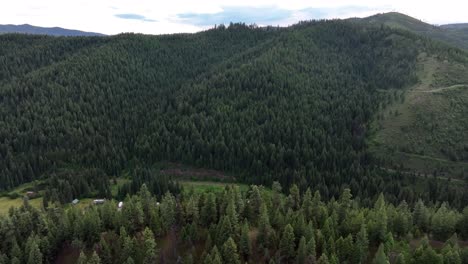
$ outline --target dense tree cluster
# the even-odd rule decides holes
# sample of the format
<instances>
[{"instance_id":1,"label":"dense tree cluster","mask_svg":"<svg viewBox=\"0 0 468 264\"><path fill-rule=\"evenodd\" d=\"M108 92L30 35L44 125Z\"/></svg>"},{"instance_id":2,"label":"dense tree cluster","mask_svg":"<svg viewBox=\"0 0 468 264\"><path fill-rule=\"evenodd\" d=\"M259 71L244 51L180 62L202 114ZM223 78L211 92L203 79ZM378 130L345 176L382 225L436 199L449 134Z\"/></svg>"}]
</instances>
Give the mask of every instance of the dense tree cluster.
<instances>
[{"instance_id":1,"label":"dense tree cluster","mask_svg":"<svg viewBox=\"0 0 468 264\"><path fill-rule=\"evenodd\" d=\"M102 170L106 175L116 176L135 159L143 163L167 160L232 172L247 182L268 184L277 179L286 187L295 182L303 192L310 185L327 197L336 196L348 185L357 196L372 198L382 191L392 194L394 199L401 199L404 181L374 188L397 177L369 166L366 142L369 121L384 99L377 89L400 88L416 81L415 73L416 57L421 50L432 51L426 45L428 41L406 32L388 28L368 27L343 21L312 21L285 28L259 28L236 24L190 35L149 36L129 34L103 38L56 38L36 36L0 35L0 173L0 191L38 178L60 173L60 169L70 167L88 170ZM455 187L449 193L458 194L446 199L460 206L466 200ZM428 200L436 201L442 192L432 193Z\"/></svg>"},{"instance_id":2,"label":"dense tree cluster","mask_svg":"<svg viewBox=\"0 0 468 264\"><path fill-rule=\"evenodd\" d=\"M127 196L120 211L114 201L82 210L76 207L66 209L52 206L41 212L28 205L28 200L20 209L11 209L8 216L0 218L0 263L50 263L65 249L81 252L76 263L155 263L159 262L202 263L420 263L468 263L468 248L461 246L460 239L468 239L468 207L461 212L451 208L445 203L429 208L421 201L411 208L404 201L396 205L387 202L381 194L372 207L363 207L357 199L353 199L350 189L345 189L337 200L323 201L319 192L314 193L309 189L301 195L297 186L292 184L288 196L281 192L281 185L276 181L271 189L253 185L243 193L238 186L228 186L219 192L196 192L192 189L184 190L176 196L168 192L158 200L144 184L136 195ZM443 246L432 247L441 243L436 241L446 241Z\"/></svg>"}]
</instances>

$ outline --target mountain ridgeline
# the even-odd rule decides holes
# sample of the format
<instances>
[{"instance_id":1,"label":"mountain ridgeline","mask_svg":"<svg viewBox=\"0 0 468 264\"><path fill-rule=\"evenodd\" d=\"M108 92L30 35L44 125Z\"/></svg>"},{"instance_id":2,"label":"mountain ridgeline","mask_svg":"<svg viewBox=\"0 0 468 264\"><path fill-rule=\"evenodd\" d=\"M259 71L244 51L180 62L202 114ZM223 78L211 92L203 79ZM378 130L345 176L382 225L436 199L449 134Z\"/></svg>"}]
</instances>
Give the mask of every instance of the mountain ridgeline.
<instances>
[{"instance_id":1,"label":"mountain ridgeline","mask_svg":"<svg viewBox=\"0 0 468 264\"><path fill-rule=\"evenodd\" d=\"M370 199L385 191L391 201L404 199L412 203L419 197L429 200L448 200L457 207L467 202L467 194L458 188L447 184L439 185L426 179L420 179L424 188L413 188L416 178L383 170L370 164L371 160L367 150L368 125L387 95L377 91L383 89L401 89L417 82L416 67L418 55L423 52L452 60L466 61L465 53L457 49L442 46L404 30L364 25L343 21L311 21L284 28L259 28L237 24L222 26L201 33L157 36L126 34L109 37L81 37L71 38L16 35L0 35L0 191L35 179L46 178L62 168L98 168L108 175L117 175L132 163L152 164L158 161L170 161L225 171L248 183L270 184L277 179L286 187L295 182L302 191L309 185L326 197L338 195L348 185L356 196Z\"/></svg>"},{"instance_id":2,"label":"mountain ridgeline","mask_svg":"<svg viewBox=\"0 0 468 264\"><path fill-rule=\"evenodd\" d=\"M407 30L450 45L456 47L463 49L468 49L468 25L464 23L458 24L450 24L438 26L430 24L403 14L395 12L391 12L387 13L379 14L360 19L353 19L353 20L367 24L379 25L380 24L396 28Z\"/></svg>"},{"instance_id":3,"label":"mountain ridgeline","mask_svg":"<svg viewBox=\"0 0 468 264\"><path fill-rule=\"evenodd\" d=\"M43 27L33 26L28 24L18 25L13 25L10 24L6 25L0 25L0 34L18 33L19 34L41 35L58 36L104 36L104 34L68 29L57 27Z\"/></svg>"}]
</instances>

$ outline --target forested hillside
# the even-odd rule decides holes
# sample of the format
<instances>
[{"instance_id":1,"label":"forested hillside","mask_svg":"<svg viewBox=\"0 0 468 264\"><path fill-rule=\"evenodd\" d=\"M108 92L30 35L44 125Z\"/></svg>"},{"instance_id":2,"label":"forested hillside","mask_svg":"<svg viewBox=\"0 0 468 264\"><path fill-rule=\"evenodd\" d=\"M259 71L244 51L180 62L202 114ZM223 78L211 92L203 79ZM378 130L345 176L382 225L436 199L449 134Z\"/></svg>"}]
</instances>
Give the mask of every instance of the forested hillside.
<instances>
[{"instance_id":1,"label":"forested hillside","mask_svg":"<svg viewBox=\"0 0 468 264\"><path fill-rule=\"evenodd\" d=\"M0 77L0 172L0 189L7 189L38 178L45 179L63 169L101 169L104 175L116 176L132 162L150 165L158 161L172 161L234 173L240 181L268 184L277 179L286 186L296 182L302 191L308 186L321 191L325 197L336 196L348 185L357 196L370 200L383 190L394 201L405 199L413 203L422 194L426 200L448 200L460 207L468 197L457 187L423 180L417 189L409 178L371 166L367 148L368 125L385 97L378 89L399 89L417 82L416 67L418 53L425 52L448 58L464 56L460 50L439 46L408 32L384 27L363 26L343 21L317 21L303 23L287 28L258 28L237 24L188 35L149 36L128 34L103 38L58 38L11 35L0 36ZM431 192L427 193L428 184L432 184Z\"/></svg>"},{"instance_id":2,"label":"forested hillside","mask_svg":"<svg viewBox=\"0 0 468 264\"><path fill-rule=\"evenodd\" d=\"M0 205L23 202L0 217L0 263L302 263L468 263L468 208L467 180L436 175L415 173L395 163L395 153L434 155L439 159L453 156L454 163L466 160L465 112L467 53L398 28L334 20L304 22L285 28L247 26L243 24L220 26L200 33L154 36L127 34L109 37L80 37L68 38L9 34L0 36ZM200 180L194 169L178 178L166 171L180 172L184 166L216 175L212 188L184 182ZM398 109L410 109L400 115Z\"/></svg>"}]
</instances>

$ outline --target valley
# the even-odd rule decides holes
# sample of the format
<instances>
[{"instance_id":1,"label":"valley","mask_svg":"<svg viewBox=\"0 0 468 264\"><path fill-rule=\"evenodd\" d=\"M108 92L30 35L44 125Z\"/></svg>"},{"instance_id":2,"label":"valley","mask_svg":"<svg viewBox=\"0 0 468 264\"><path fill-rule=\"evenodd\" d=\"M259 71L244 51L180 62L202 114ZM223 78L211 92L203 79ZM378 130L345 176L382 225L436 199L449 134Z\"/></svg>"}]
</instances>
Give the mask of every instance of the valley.
<instances>
[{"instance_id":1,"label":"valley","mask_svg":"<svg viewBox=\"0 0 468 264\"><path fill-rule=\"evenodd\" d=\"M287 27L261 26L236 23L221 25L193 34L150 35L127 33L110 36L61 36L0 34L0 263L76 263L81 264L148 263L260 263L339 264L468 263L468 55L465 44L464 25L433 26L399 13L385 13L365 18L303 21Z\"/></svg>"}]
</instances>

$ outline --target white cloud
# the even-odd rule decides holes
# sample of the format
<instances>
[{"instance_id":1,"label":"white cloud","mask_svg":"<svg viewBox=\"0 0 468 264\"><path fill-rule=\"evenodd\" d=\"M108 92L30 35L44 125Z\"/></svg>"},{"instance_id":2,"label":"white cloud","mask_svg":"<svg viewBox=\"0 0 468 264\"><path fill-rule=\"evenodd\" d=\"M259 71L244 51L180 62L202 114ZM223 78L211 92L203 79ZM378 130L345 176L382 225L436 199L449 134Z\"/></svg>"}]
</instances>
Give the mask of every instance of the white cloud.
<instances>
[{"instance_id":1,"label":"white cloud","mask_svg":"<svg viewBox=\"0 0 468 264\"><path fill-rule=\"evenodd\" d=\"M307 14L301 13L301 10L313 8L326 10L323 18L342 18L356 16L367 16L378 12L395 11L404 13L430 23L437 24L460 22L468 22L468 16L466 12L468 8L468 1L458 0L433 1L387 0L356 0L352 1L340 0L243 0L208 0L204 1L182 0L171 0L167 1L155 0L76 0L72 1L56 0L3 0L2 7L0 11L0 24L29 24L48 27L57 26L74 29L112 34L123 32L138 32L152 34L183 32L195 32L208 27L190 24L190 20L180 20L180 14L214 14L222 12L224 7L243 7L238 10L244 10L248 7L266 7L292 11L289 19L282 19L273 24L280 24L285 25L297 22L299 20L317 18ZM144 19L123 19L115 16L119 14L131 14L146 18ZM346 11L346 7L366 7L361 10L355 9ZM238 16L245 19L245 14Z\"/></svg>"}]
</instances>

